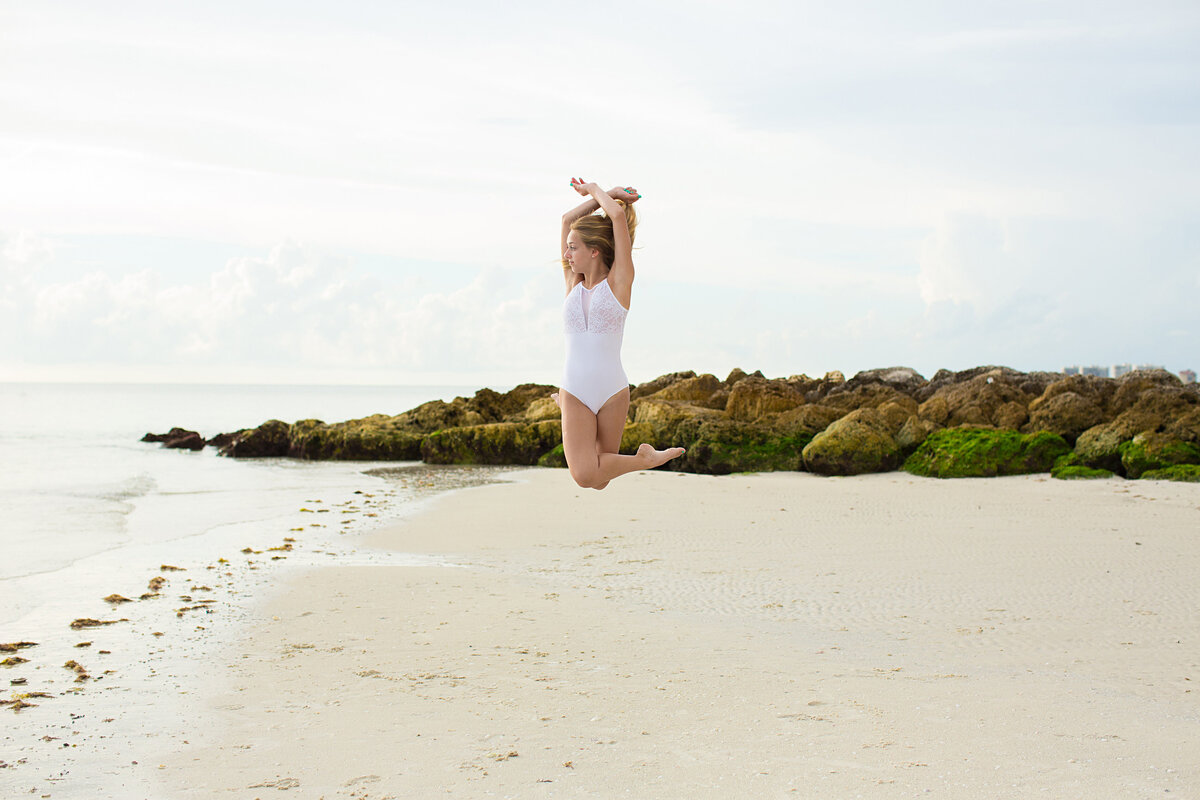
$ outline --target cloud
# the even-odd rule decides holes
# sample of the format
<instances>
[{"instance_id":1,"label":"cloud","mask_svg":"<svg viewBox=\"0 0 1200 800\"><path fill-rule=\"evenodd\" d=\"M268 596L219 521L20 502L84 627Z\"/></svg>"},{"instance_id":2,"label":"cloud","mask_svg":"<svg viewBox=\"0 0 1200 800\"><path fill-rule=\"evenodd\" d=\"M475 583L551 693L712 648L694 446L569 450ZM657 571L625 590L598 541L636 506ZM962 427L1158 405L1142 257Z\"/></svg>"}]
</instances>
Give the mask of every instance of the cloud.
<instances>
[{"instance_id":1,"label":"cloud","mask_svg":"<svg viewBox=\"0 0 1200 800\"><path fill-rule=\"evenodd\" d=\"M265 255L234 258L197 281L168 282L163 271L149 269L120 274L97 270L70 281L12 285L11 312L3 326L16 348L0 361L69 364L92 361L113 364L170 366L174 373L258 365L265 374L303 374L318 381L323 373L355 373L386 382L404 382L416 375L491 375L555 371L560 355L554 280L531 280L497 268L462 274L460 281L441 291L428 291L419 273L386 277L356 268L352 259L291 240L275 246ZM4 242L6 275L18 255L46 251L31 247L29 237L15 236Z\"/></svg>"}]
</instances>

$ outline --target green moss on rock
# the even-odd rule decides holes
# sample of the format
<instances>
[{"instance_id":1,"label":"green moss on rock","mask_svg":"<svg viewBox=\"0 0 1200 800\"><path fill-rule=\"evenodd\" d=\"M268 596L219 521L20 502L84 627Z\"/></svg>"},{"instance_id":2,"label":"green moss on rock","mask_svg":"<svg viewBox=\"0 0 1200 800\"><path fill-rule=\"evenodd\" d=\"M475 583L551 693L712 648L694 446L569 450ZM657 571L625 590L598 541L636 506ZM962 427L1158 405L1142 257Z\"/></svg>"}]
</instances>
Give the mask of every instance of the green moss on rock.
<instances>
[{"instance_id":1,"label":"green moss on rock","mask_svg":"<svg viewBox=\"0 0 1200 800\"><path fill-rule=\"evenodd\" d=\"M1190 464L1182 464L1165 468L1149 470L1141 474L1141 480L1165 480L1191 482L1200 482L1200 465Z\"/></svg>"},{"instance_id":2,"label":"green moss on rock","mask_svg":"<svg viewBox=\"0 0 1200 800\"><path fill-rule=\"evenodd\" d=\"M811 434L784 435L765 427L749 423L718 419L693 419L682 422L675 430L673 440L665 444L687 448L685 454L671 462L668 468L680 471L708 474L727 474L735 472L773 471L793 471L801 469L801 451L812 438Z\"/></svg>"},{"instance_id":3,"label":"green moss on rock","mask_svg":"<svg viewBox=\"0 0 1200 800\"><path fill-rule=\"evenodd\" d=\"M904 463L904 470L916 475L943 478L970 477L985 477L1049 472L1058 458L1070 452L1070 447L1061 436L1043 431L1027 434L987 428L953 428L934 431Z\"/></svg>"},{"instance_id":4,"label":"green moss on rock","mask_svg":"<svg viewBox=\"0 0 1200 800\"><path fill-rule=\"evenodd\" d=\"M567 468L565 456L564 446L560 444L542 456L537 461L538 466L550 468Z\"/></svg>"},{"instance_id":5,"label":"green moss on rock","mask_svg":"<svg viewBox=\"0 0 1200 800\"><path fill-rule=\"evenodd\" d=\"M830 424L825 430L815 436L802 452L804 466L810 471L824 475L853 475L894 470L901 461L900 447L889 431L884 417L875 409L859 409Z\"/></svg>"},{"instance_id":6,"label":"green moss on rock","mask_svg":"<svg viewBox=\"0 0 1200 800\"><path fill-rule=\"evenodd\" d=\"M453 428L434 432L425 437L421 444L421 456L426 463L443 464L536 465L539 459L562 443L560 423L547 421L536 423L499 423Z\"/></svg>"},{"instance_id":7,"label":"green moss on rock","mask_svg":"<svg viewBox=\"0 0 1200 800\"><path fill-rule=\"evenodd\" d=\"M1121 460L1126 476L1133 479L1139 478L1143 473L1154 470L1159 470L1182 464L1200 464L1200 447L1166 434L1146 432L1139 434L1129 441L1120 446Z\"/></svg>"}]
</instances>

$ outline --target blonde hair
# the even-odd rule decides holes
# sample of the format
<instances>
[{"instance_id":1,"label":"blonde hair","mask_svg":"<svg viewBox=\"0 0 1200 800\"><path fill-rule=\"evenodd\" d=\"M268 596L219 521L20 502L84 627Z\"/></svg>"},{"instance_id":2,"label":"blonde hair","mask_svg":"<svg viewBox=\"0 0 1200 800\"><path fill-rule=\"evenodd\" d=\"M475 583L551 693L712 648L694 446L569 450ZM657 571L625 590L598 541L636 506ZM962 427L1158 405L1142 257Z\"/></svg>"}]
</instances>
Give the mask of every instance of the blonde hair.
<instances>
[{"instance_id":1,"label":"blonde hair","mask_svg":"<svg viewBox=\"0 0 1200 800\"><path fill-rule=\"evenodd\" d=\"M577 232L585 247L598 249L605 266L611 269L615 255L615 243L612 219L602 212L582 217L571 224L570 229ZM617 203L624 208L631 246L634 240L637 223L637 214L633 207L618 199ZM564 267L568 263L564 260Z\"/></svg>"}]
</instances>

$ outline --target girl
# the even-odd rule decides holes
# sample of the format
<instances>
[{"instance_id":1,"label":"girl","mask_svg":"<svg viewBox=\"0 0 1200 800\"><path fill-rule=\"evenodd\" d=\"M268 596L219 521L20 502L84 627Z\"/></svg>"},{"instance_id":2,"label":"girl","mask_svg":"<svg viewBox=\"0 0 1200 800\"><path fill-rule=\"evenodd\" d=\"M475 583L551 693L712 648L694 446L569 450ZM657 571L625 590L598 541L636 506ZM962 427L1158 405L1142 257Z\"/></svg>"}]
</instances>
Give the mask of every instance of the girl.
<instances>
[{"instance_id":1,"label":"girl","mask_svg":"<svg viewBox=\"0 0 1200 800\"><path fill-rule=\"evenodd\" d=\"M605 193L597 185L573 178L570 185L589 200L563 215L561 245L566 294L563 314L568 353L560 392L554 396L561 409L564 449L570 474L581 488L604 489L612 478L631 472L656 467L684 453L680 447L658 450L643 442L634 456L617 454L630 402L628 382L620 360L624 323L630 305L634 270L631 252L637 221L632 205L642 196L631 187L616 187ZM599 207L604 214L593 214Z\"/></svg>"}]
</instances>

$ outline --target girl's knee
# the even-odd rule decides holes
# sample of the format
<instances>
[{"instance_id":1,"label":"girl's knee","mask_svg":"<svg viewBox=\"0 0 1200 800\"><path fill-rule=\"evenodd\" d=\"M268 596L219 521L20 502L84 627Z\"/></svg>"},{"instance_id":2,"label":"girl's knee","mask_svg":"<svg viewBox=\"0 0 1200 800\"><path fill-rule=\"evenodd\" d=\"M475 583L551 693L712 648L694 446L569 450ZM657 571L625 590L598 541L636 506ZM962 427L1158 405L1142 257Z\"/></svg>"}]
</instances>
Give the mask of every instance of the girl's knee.
<instances>
[{"instance_id":1,"label":"girl's knee","mask_svg":"<svg viewBox=\"0 0 1200 800\"><path fill-rule=\"evenodd\" d=\"M570 472L572 478L580 488L591 489L602 489L607 485L607 481L602 482L598 480L598 476L595 471L582 469L571 469Z\"/></svg>"}]
</instances>

